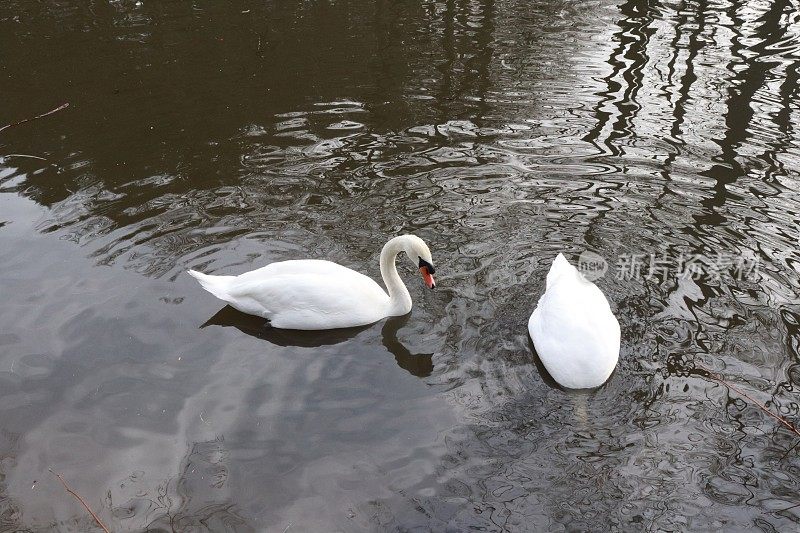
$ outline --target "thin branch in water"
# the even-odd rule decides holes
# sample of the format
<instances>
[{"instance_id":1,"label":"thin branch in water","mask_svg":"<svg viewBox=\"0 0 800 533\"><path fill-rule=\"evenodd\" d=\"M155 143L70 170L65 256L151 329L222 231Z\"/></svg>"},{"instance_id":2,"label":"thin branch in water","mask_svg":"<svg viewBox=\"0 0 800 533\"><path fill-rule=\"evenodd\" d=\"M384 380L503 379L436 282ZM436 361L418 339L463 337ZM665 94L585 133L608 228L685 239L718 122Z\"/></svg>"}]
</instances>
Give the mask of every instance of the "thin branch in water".
<instances>
[{"instance_id":1,"label":"thin branch in water","mask_svg":"<svg viewBox=\"0 0 800 533\"><path fill-rule=\"evenodd\" d=\"M47 161L47 159L39 156L30 155L26 154L7 154L3 156L5 158L9 158L13 157L18 158L28 158L40 160L45 161Z\"/></svg>"},{"instance_id":2,"label":"thin branch in water","mask_svg":"<svg viewBox=\"0 0 800 533\"><path fill-rule=\"evenodd\" d=\"M781 461L785 459L799 444L800 446L800 441L798 441L783 454L781 458Z\"/></svg>"},{"instance_id":3,"label":"thin branch in water","mask_svg":"<svg viewBox=\"0 0 800 533\"><path fill-rule=\"evenodd\" d=\"M749 400L765 413L777 421L799 437L800 435L800 430L799 430L787 420L783 417L774 413L765 406L737 387L720 376L700 365L694 365L699 369L707 373L709 378L722 384L731 390L736 392Z\"/></svg>"},{"instance_id":4,"label":"thin branch in water","mask_svg":"<svg viewBox=\"0 0 800 533\"><path fill-rule=\"evenodd\" d=\"M67 108L71 104L65 103L49 111L33 117L21 120L17 122L11 123L4 126L0 127L0 132L8 128L22 124L28 122L41 118L45 117Z\"/></svg>"},{"instance_id":5,"label":"thin branch in water","mask_svg":"<svg viewBox=\"0 0 800 533\"><path fill-rule=\"evenodd\" d=\"M110 533L109 529L108 529L100 519L92 510L83 498L73 490L69 486L61 475L55 472L51 469L47 469L58 478L64 486L65 490L79 500L79 501L94 519L97 523L106 533Z\"/></svg>"},{"instance_id":6,"label":"thin branch in water","mask_svg":"<svg viewBox=\"0 0 800 533\"><path fill-rule=\"evenodd\" d=\"M775 512L778 513L783 512L799 507L800 505L800 503L788 507L777 511Z\"/></svg>"},{"instance_id":7,"label":"thin branch in water","mask_svg":"<svg viewBox=\"0 0 800 533\"><path fill-rule=\"evenodd\" d=\"M717 382L736 392L749 400L765 413L776 420L800 437L800 431L787 420L783 417L775 414L771 411L763 404L759 402L743 391L717 374L706 368L701 365L695 364L696 368L706 373L708 378ZM788 507L774 512L776 513L784 512L800 506L800 503ZM784 459L788 454L796 445L796 444L784 454Z\"/></svg>"}]
</instances>

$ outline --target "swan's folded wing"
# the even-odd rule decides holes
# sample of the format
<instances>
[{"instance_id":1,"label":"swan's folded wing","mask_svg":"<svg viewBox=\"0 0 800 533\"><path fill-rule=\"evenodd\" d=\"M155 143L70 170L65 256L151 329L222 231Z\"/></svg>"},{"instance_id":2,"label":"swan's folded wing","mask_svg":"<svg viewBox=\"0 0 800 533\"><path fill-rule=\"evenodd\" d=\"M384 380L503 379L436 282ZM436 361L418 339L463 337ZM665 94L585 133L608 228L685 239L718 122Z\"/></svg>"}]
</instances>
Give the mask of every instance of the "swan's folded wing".
<instances>
[{"instance_id":1,"label":"swan's folded wing","mask_svg":"<svg viewBox=\"0 0 800 533\"><path fill-rule=\"evenodd\" d=\"M376 283L369 278L343 267L336 275L310 273L275 275L265 278L250 277L238 280L232 284L229 292L236 301L234 307L269 319L275 327L295 329L323 329L368 324L384 318L389 298Z\"/></svg>"},{"instance_id":2,"label":"swan's folded wing","mask_svg":"<svg viewBox=\"0 0 800 533\"><path fill-rule=\"evenodd\" d=\"M301 260L290 260L271 263L265 266L239 275L237 279L241 281L260 281L279 276L327 275L336 277L345 276L354 271L348 268L333 262L325 260L305 259Z\"/></svg>"}]
</instances>

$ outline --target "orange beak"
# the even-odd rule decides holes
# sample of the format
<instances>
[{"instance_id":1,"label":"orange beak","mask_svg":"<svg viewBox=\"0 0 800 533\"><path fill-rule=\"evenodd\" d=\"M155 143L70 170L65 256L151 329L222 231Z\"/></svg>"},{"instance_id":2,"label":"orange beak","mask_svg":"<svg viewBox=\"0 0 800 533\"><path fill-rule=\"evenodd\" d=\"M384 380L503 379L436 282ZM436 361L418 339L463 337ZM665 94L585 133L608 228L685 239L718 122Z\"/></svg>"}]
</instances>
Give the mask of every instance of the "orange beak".
<instances>
[{"instance_id":1,"label":"orange beak","mask_svg":"<svg viewBox=\"0 0 800 533\"><path fill-rule=\"evenodd\" d=\"M433 289L435 288L435 281L433 277L429 272L427 266L423 266L419 268L419 270L423 279L428 288Z\"/></svg>"}]
</instances>

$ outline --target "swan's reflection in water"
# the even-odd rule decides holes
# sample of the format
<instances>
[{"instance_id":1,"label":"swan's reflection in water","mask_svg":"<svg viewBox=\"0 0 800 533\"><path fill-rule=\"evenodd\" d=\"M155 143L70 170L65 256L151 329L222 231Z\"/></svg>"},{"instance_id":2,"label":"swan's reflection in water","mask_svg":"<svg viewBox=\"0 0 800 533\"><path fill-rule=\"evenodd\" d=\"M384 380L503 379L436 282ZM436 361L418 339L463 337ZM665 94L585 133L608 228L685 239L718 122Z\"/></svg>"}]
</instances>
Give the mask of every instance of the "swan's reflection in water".
<instances>
[{"instance_id":1,"label":"swan's reflection in water","mask_svg":"<svg viewBox=\"0 0 800 533\"><path fill-rule=\"evenodd\" d=\"M430 376L434 369L432 358L432 354L412 354L397 338L397 333L409 320L410 314L399 317L393 317L386 319L381 332L383 345L388 351L394 355L398 365L412 374L419 377L425 377Z\"/></svg>"},{"instance_id":2,"label":"swan's reflection in water","mask_svg":"<svg viewBox=\"0 0 800 533\"><path fill-rule=\"evenodd\" d=\"M203 324L199 328L211 326L234 327L244 333L280 346L293 346L310 348L334 345L350 340L373 325L352 328L312 331L280 329L271 327L266 319L243 313L230 306L225 306ZM387 318L381 330L382 344L394 356L397 363L401 368L418 377L429 377L434 369L431 353L412 354L397 338L398 331L408 322L410 315Z\"/></svg>"},{"instance_id":3,"label":"swan's reflection in water","mask_svg":"<svg viewBox=\"0 0 800 533\"><path fill-rule=\"evenodd\" d=\"M246 334L280 346L312 347L318 347L338 344L354 338L357 334L366 329L365 327L311 331L281 329L272 327L266 319L241 312L230 306L225 306L200 326L201 329L213 325L225 327L234 327Z\"/></svg>"}]
</instances>

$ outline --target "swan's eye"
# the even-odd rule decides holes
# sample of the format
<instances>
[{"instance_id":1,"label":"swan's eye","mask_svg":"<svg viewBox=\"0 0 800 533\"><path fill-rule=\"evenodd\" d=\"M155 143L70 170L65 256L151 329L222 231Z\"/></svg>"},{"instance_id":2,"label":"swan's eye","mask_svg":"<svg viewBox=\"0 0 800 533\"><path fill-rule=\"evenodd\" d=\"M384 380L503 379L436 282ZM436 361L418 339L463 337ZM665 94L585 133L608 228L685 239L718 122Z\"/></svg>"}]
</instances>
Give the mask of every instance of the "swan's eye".
<instances>
[{"instance_id":1,"label":"swan's eye","mask_svg":"<svg viewBox=\"0 0 800 533\"><path fill-rule=\"evenodd\" d=\"M431 274L435 274L435 269L432 264L431 264L420 257L418 256L419 260L419 264L418 264L420 268L425 267L427 267L428 273Z\"/></svg>"}]
</instances>

